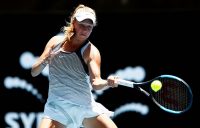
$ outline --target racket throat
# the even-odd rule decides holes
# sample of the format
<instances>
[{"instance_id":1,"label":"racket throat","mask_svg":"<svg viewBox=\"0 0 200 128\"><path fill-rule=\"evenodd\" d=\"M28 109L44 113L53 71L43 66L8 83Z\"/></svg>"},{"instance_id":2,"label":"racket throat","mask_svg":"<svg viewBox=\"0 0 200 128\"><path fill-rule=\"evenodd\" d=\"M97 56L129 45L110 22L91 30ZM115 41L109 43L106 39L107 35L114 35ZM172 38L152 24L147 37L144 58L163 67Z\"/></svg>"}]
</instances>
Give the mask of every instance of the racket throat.
<instances>
[{"instance_id":1,"label":"racket throat","mask_svg":"<svg viewBox=\"0 0 200 128\"><path fill-rule=\"evenodd\" d=\"M139 87L137 87L135 88L142 92L149 97L151 95L143 89Z\"/></svg>"}]
</instances>

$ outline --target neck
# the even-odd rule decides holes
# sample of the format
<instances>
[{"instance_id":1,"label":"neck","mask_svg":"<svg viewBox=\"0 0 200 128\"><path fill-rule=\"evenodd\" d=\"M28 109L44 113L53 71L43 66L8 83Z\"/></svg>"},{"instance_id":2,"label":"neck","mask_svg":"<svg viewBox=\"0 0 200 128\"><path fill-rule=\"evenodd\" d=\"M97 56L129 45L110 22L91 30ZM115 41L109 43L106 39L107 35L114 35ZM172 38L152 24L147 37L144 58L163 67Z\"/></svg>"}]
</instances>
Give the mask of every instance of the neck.
<instances>
[{"instance_id":1,"label":"neck","mask_svg":"<svg viewBox=\"0 0 200 128\"><path fill-rule=\"evenodd\" d=\"M79 39L81 38L76 38L75 34L71 39L70 44L71 45L79 45L83 44L86 40L87 39L83 40Z\"/></svg>"},{"instance_id":2,"label":"neck","mask_svg":"<svg viewBox=\"0 0 200 128\"><path fill-rule=\"evenodd\" d=\"M70 41L65 41L64 45L63 43L63 48L65 51L72 52L76 51L86 40L79 40L73 37L72 37Z\"/></svg>"}]
</instances>

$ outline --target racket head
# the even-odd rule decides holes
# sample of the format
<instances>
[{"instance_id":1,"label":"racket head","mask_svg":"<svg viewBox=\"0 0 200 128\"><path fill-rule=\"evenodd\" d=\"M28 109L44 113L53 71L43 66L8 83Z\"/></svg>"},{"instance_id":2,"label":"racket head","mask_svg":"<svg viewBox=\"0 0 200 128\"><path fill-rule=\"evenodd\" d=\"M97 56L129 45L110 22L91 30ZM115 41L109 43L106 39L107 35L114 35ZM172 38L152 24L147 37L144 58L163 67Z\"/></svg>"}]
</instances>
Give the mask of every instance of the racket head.
<instances>
[{"instance_id":1,"label":"racket head","mask_svg":"<svg viewBox=\"0 0 200 128\"><path fill-rule=\"evenodd\" d=\"M159 107L165 111L176 114L179 114L185 112L191 108L193 100L193 96L192 91L190 87L185 81L180 78L176 76L170 75L161 75L148 82L150 85L149 91L152 99ZM161 82L161 86L162 85L158 90L152 89L151 83L157 81Z\"/></svg>"}]
</instances>

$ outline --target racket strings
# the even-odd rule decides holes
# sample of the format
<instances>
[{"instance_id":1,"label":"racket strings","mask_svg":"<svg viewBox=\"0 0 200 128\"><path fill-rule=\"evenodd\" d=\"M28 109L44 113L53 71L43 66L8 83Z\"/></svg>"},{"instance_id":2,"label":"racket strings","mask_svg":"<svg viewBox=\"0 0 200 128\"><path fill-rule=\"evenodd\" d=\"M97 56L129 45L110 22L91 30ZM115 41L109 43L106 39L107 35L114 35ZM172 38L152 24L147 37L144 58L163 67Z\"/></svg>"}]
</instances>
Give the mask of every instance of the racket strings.
<instances>
[{"instance_id":1,"label":"racket strings","mask_svg":"<svg viewBox=\"0 0 200 128\"><path fill-rule=\"evenodd\" d=\"M183 111L190 106L190 103L191 99L189 98L191 94L190 93L187 86L182 82L178 80L176 80L169 78L160 78L162 79L158 79L162 82L162 87L160 91L153 93L153 96L156 101L162 106L165 108L176 111Z\"/></svg>"}]
</instances>

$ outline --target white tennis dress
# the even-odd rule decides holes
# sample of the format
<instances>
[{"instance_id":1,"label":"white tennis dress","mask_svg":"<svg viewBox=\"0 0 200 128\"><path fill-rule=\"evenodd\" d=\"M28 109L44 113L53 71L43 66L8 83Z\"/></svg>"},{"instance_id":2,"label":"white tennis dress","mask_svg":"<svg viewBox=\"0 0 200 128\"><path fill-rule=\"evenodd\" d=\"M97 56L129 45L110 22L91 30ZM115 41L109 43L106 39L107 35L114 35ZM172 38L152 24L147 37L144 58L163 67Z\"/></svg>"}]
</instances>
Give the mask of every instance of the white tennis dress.
<instances>
[{"instance_id":1,"label":"white tennis dress","mask_svg":"<svg viewBox=\"0 0 200 128\"><path fill-rule=\"evenodd\" d=\"M82 127L82 122L84 118L93 117L103 113L107 114L108 116L112 116L113 112L110 111L101 104L96 102L91 91L92 87L87 72L87 66L84 62L82 56L84 51L91 42L87 41L75 52L68 52L64 51L60 48L51 59L49 66L49 89L47 102L46 102L44 111L44 115L46 118L50 118L59 122L67 126L67 128L77 128Z\"/></svg>"}]
</instances>

